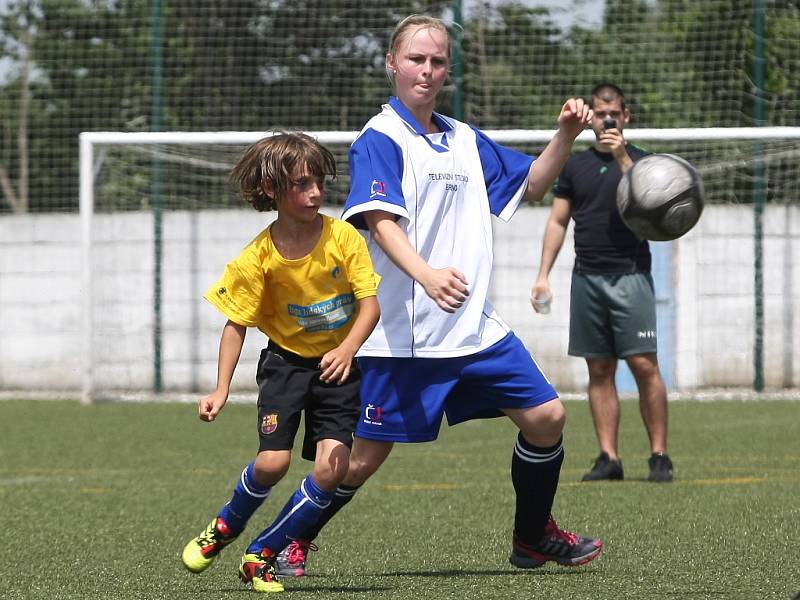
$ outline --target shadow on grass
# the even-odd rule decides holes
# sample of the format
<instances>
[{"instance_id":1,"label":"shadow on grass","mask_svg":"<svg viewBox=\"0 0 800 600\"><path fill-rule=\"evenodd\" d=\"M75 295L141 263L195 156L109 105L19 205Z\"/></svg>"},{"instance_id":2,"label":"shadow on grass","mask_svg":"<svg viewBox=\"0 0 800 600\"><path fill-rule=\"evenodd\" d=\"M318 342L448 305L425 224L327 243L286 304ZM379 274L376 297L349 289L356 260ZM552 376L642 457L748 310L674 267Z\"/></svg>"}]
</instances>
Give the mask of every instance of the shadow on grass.
<instances>
[{"instance_id":1,"label":"shadow on grass","mask_svg":"<svg viewBox=\"0 0 800 600\"><path fill-rule=\"evenodd\" d=\"M563 567L555 567L548 569L498 569L476 570L452 569L433 571L399 571L376 573L359 573L358 577L383 578L432 578L477 577L514 576L522 577L537 576L556 576L590 574L593 570L585 568ZM304 577L303 584L295 586L287 582L287 578L282 578L287 592L294 594L323 593L339 593L368 594L396 590L398 586L382 585L365 586L337 585L328 585L313 583L309 579L324 578L322 573Z\"/></svg>"},{"instance_id":2,"label":"shadow on grass","mask_svg":"<svg viewBox=\"0 0 800 600\"><path fill-rule=\"evenodd\" d=\"M366 594L390 591L396 589L394 586L355 586L342 585L338 586L324 585L307 585L300 587L295 587L290 584L288 586L284 580L285 591L293 594L314 593L341 593ZM194 593L199 592L208 592L212 594L245 593L253 593L252 587L242 585L235 587L215 587L202 590L193 590Z\"/></svg>"},{"instance_id":3,"label":"shadow on grass","mask_svg":"<svg viewBox=\"0 0 800 600\"><path fill-rule=\"evenodd\" d=\"M344 586L307 586L300 588L286 587L285 591L294 594L312 593L316 594L321 593L337 593L360 594L370 594L380 592L386 592L397 589L396 587L382 586L367 586L363 587L342 585Z\"/></svg>"},{"instance_id":4,"label":"shadow on grass","mask_svg":"<svg viewBox=\"0 0 800 600\"><path fill-rule=\"evenodd\" d=\"M441 577L446 578L453 577L476 576L484 577L489 576L555 576L587 574L592 572L592 568L568 567L555 567L548 569L504 569L482 570L472 570L454 569L435 571L399 571L374 574L373 577Z\"/></svg>"}]
</instances>

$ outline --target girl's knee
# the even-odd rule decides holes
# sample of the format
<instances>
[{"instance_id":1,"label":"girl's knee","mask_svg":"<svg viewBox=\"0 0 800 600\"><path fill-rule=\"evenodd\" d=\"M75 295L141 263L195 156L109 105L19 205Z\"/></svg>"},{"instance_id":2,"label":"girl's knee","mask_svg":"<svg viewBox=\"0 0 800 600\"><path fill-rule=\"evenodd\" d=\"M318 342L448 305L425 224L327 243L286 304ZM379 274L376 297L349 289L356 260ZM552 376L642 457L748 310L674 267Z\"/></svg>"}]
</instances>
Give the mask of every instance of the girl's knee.
<instances>
[{"instance_id":1,"label":"girl's knee","mask_svg":"<svg viewBox=\"0 0 800 600\"><path fill-rule=\"evenodd\" d=\"M360 486L375 473L384 461L387 456L380 453L366 452L352 453L349 463L349 468L346 479L349 485L356 486Z\"/></svg>"},{"instance_id":2,"label":"girl's knee","mask_svg":"<svg viewBox=\"0 0 800 600\"><path fill-rule=\"evenodd\" d=\"M542 406L547 408L540 417L539 427L543 430L548 432L552 435L560 435L564 428L566 420L566 411L563 404L558 400L554 400Z\"/></svg>"},{"instance_id":3,"label":"girl's knee","mask_svg":"<svg viewBox=\"0 0 800 600\"><path fill-rule=\"evenodd\" d=\"M367 462L360 460L351 461L346 477L347 483L352 486L362 486L366 481L378 469Z\"/></svg>"},{"instance_id":4,"label":"girl's knee","mask_svg":"<svg viewBox=\"0 0 800 600\"><path fill-rule=\"evenodd\" d=\"M540 446L549 446L556 443L561 436L566 420L566 411L560 400L555 399L546 403L524 411L524 417L515 420L523 436L530 442Z\"/></svg>"}]
</instances>

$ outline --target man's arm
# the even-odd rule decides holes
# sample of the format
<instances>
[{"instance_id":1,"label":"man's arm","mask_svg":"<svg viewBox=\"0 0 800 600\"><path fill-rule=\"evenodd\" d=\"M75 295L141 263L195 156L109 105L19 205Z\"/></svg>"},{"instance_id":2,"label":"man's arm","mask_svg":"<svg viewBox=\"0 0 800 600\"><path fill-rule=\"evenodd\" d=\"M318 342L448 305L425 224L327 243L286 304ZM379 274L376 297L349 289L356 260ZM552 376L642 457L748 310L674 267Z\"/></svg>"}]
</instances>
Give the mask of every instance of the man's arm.
<instances>
[{"instance_id":1,"label":"man's arm","mask_svg":"<svg viewBox=\"0 0 800 600\"><path fill-rule=\"evenodd\" d=\"M546 226L542 246L542 250L539 270L536 281L531 292L531 298L542 297L552 298L552 293L549 283L549 275L563 244L571 215L571 203L565 198L555 197Z\"/></svg>"}]
</instances>

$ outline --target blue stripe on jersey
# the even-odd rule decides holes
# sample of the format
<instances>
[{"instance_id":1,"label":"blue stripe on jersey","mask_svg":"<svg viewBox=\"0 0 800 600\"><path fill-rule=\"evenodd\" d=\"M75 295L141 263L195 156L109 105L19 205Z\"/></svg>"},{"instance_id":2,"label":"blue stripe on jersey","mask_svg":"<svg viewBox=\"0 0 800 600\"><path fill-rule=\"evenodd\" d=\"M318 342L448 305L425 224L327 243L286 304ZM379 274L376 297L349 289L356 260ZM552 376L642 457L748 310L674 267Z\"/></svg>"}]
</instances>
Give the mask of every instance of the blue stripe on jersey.
<instances>
[{"instance_id":1,"label":"blue stripe on jersey","mask_svg":"<svg viewBox=\"0 0 800 600\"><path fill-rule=\"evenodd\" d=\"M476 140L487 190L491 213L495 216L499 216L515 195L525 181L534 158L518 151L499 145L481 131L473 127L476 134Z\"/></svg>"},{"instance_id":2,"label":"blue stripe on jersey","mask_svg":"<svg viewBox=\"0 0 800 600\"><path fill-rule=\"evenodd\" d=\"M368 128L352 144L349 155L350 171L352 177L350 191L344 206L344 213L357 206L368 203L376 203L375 209L380 208L379 204L388 203L386 210L400 216L407 216L402 187L403 165L402 151L399 145L384 133ZM361 212L349 217L343 217L358 229L368 229Z\"/></svg>"},{"instance_id":3,"label":"blue stripe on jersey","mask_svg":"<svg viewBox=\"0 0 800 600\"><path fill-rule=\"evenodd\" d=\"M418 121L408 108L398 98L393 96L389 100L389 104L395 111L398 115L404 121L419 135L425 136L427 133L422 125ZM441 132L446 132L451 131L454 127L452 123L439 114L434 112L431 119Z\"/></svg>"}]
</instances>

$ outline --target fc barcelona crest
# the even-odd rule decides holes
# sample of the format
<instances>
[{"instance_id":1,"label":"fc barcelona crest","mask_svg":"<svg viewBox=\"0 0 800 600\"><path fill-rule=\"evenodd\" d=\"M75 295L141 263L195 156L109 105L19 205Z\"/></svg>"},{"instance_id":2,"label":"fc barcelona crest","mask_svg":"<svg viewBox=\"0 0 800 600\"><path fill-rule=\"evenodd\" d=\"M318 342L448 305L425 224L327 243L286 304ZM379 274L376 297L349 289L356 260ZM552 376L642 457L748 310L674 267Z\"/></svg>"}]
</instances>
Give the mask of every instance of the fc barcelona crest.
<instances>
[{"instance_id":1,"label":"fc barcelona crest","mask_svg":"<svg viewBox=\"0 0 800 600\"><path fill-rule=\"evenodd\" d=\"M268 414L263 417L261 425L261 430L262 434L267 435L271 434L277 429L278 423L278 416L275 412L271 414Z\"/></svg>"}]
</instances>

